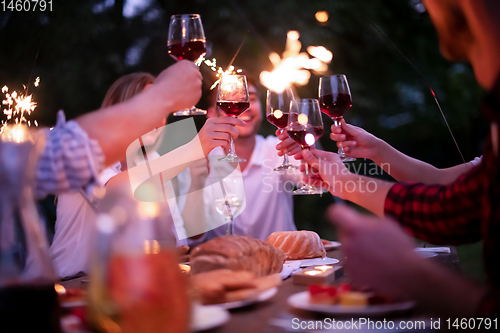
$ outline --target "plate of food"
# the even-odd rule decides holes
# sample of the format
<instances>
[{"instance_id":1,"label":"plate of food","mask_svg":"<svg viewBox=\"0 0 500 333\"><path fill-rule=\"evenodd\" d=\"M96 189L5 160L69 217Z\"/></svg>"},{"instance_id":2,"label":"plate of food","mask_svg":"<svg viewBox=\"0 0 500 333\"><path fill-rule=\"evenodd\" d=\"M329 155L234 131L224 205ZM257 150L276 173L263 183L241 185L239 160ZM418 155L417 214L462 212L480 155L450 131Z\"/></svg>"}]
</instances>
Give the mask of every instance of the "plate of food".
<instances>
[{"instance_id":1,"label":"plate of food","mask_svg":"<svg viewBox=\"0 0 500 333\"><path fill-rule=\"evenodd\" d=\"M254 304L259 302L263 302L270 299L275 296L278 290L277 287L275 287L261 292L257 294L253 297L248 298L241 301L237 301L222 303L219 305L226 309L234 309L243 307Z\"/></svg>"},{"instance_id":2,"label":"plate of food","mask_svg":"<svg viewBox=\"0 0 500 333\"><path fill-rule=\"evenodd\" d=\"M228 311L222 307L217 305L203 305L197 304L193 306L190 327L192 331L202 331L214 328L220 326L224 324L230 319L230 315Z\"/></svg>"},{"instance_id":3,"label":"plate of food","mask_svg":"<svg viewBox=\"0 0 500 333\"><path fill-rule=\"evenodd\" d=\"M337 287L326 285L310 285L308 291L301 292L290 296L288 299L288 304L293 307L304 310L333 315L356 316L379 316L399 312L407 311L415 307L416 303L412 301L400 302L393 301L388 297L381 296L371 293L352 290L349 285L343 284Z\"/></svg>"},{"instance_id":4,"label":"plate of food","mask_svg":"<svg viewBox=\"0 0 500 333\"><path fill-rule=\"evenodd\" d=\"M218 269L210 271L196 274L191 276L191 282L194 287L194 291L202 304L207 305L216 304L226 309L234 309L265 301L273 297L277 292L277 286L283 281L278 273L257 278L255 273L249 271L239 270L235 271L227 269Z\"/></svg>"},{"instance_id":5,"label":"plate of food","mask_svg":"<svg viewBox=\"0 0 500 333\"><path fill-rule=\"evenodd\" d=\"M341 243L336 241L332 241L323 239L321 239L321 241L324 247L327 251L339 248L341 245Z\"/></svg>"}]
</instances>

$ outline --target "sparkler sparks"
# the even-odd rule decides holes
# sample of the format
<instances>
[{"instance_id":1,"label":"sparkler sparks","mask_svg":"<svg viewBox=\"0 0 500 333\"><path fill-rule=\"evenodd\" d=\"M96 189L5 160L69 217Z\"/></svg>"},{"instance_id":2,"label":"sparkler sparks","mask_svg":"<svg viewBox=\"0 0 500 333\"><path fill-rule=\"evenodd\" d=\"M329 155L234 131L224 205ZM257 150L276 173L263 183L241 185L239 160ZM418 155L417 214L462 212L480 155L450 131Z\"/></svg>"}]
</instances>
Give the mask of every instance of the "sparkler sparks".
<instances>
[{"instance_id":1,"label":"sparkler sparks","mask_svg":"<svg viewBox=\"0 0 500 333\"><path fill-rule=\"evenodd\" d=\"M224 71L221 66L217 68L217 61L215 57L211 60L207 59L202 62L209 67L212 71L217 72L216 77L218 78L210 88L210 90L214 89L218 84L223 76L236 74L242 72L242 69L237 69L232 65L226 70Z\"/></svg>"},{"instance_id":2,"label":"sparkler sparks","mask_svg":"<svg viewBox=\"0 0 500 333\"><path fill-rule=\"evenodd\" d=\"M4 134L7 130L10 122L14 121L13 127L10 131L12 137L17 138L21 135L19 134L25 130L20 127L23 123L31 127L31 121L25 117L28 116L35 110L37 103L32 100L32 94L26 96L22 93L15 91L9 94L9 89L7 86L3 86L2 93L5 94L5 98L2 102L4 115L6 116L6 120L1 120L0 134ZM40 80L37 76L33 86L38 87ZM39 126L36 120L34 121L35 126Z\"/></svg>"},{"instance_id":3,"label":"sparkler sparks","mask_svg":"<svg viewBox=\"0 0 500 333\"><path fill-rule=\"evenodd\" d=\"M302 45L299 40L300 34L296 31L288 31L286 45L282 57L278 54L273 52L268 57L275 68L272 72L264 71L260 73L260 82L269 89L277 92L281 92L288 88L293 84L306 85L309 81L311 75L310 70L318 73L322 73L328 71L328 65L333 58L333 54L323 46L309 46L307 49L308 53L304 52L300 52ZM313 57L309 58L308 52Z\"/></svg>"}]
</instances>

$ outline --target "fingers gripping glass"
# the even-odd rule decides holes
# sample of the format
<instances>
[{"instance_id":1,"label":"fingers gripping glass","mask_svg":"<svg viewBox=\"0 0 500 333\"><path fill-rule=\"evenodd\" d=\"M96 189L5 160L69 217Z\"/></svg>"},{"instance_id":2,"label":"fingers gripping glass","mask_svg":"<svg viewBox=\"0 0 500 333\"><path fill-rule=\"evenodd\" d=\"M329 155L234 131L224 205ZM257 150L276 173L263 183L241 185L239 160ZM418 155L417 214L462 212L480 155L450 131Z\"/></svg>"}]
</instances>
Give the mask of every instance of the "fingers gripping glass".
<instances>
[{"instance_id":1,"label":"fingers gripping glass","mask_svg":"<svg viewBox=\"0 0 500 333\"><path fill-rule=\"evenodd\" d=\"M336 127L340 128L344 114L352 107L352 100L350 91L346 76L344 75L335 75L327 77L321 77L319 83L319 100L321 111L331 117ZM345 153L341 142L339 142L338 149L338 155L343 162L355 161L356 159L352 157L348 157Z\"/></svg>"},{"instance_id":2,"label":"fingers gripping glass","mask_svg":"<svg viewBox=\"0 0 500 333\"><path fill-rule=\"evenodd\" d=\"M227 75L222 77L218 87L217 97L217 101L216 103L217 107L227 115L235 118L248 109L250 106L249 96L247 83L245 75ZM231 135L230 144L230 150L226 156L220 159L221 161L234 162L246 162L246 160L237 156L235 152L233 139Z\"/></svg>"},{"instance_id":3,"label":"fingers gripping glass","mask_svg":"<svg viewBox=\"0 0 500 333\"><path fill-rule=\"evenodd\" d=\"M287 130L288 136L301 145L302 149L310 149L310 147L314 145L315 141L321 137L324 132L322 119L318 101L317 99L305 99L301 100L293 100L291 103L289 114ZM306 195L319 194L326 192L321 188L315 188L308 184L304 184L302 187L294 191L293 194L302 194ZM305 175L309 174L309 166L305 162Z\"/></svg>"},{"instance_id":4,"label":"fingers gripping glass","mask_svg":"<svg viewBox=\"0 0 500 333\"><path fill-rule=\"evenodd\" d=\"M178 61L183 60L189 60L194 62L199 66L203 57L206 53L206 40L200 15L196 14L171 15L168 37L168 51L171 57L172 57ZM205 115L207 111L193 107L188 109L177 111L172 114L175 116Z\"/></svg>"}]
</instances>

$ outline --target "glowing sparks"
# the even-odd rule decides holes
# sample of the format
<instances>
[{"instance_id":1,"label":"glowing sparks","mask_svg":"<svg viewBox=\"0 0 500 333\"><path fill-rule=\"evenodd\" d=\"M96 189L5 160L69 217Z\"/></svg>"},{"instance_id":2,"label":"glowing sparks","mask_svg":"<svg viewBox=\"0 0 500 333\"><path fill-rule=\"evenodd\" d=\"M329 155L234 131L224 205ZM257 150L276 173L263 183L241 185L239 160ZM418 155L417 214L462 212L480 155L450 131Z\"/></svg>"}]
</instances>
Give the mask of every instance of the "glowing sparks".
<instances>
[{"instance_id":1,"label":"glowing sparks","mask_svg":"<svg viewBox=\"0 0 500 333\"><path fill-rule=\"evenodd\" d=\"M5 98L2 102L3 107L3 113L6 117L6 120L1 120L0 134L3 134L8 128L9 123L12 122L16 125L12 127L10 137L11 137L18 142L17 140L24 136L25 129L18 126L24 123L31 127L31 121L25 117L28 116L35 110L37 103L32 100L32 95L25 95L16 91L9 93L9 89L6 85L2 87L2 93L5 94ZM41 79L38 76L34 84L37 88ZM38 127L38 122L34 119L33 123ZM25 89L27 88L23 85Z\"/></svg>"},{"instance_id":2,"label":"glowing sparks","mask_svg":"<svg viewBox=\"0 0 500 333\"><path fill-rule=\"evenodd\" d=\"M237 74L242 72L242 69L237 69L232 65L226 70L224 71L221 66L217 68L217 61L215 57L211 60L207 59L202 62L209 67L212 71L216 72L216 77L218 78L210 88L210 90L214 89L219 83L222 77L228 75L232 75Z\"/></svg>"},{"instance_id":3,"label":"glowing sparks","mask_svg":"<svg viewBox=\"0 0 500 333\"><path fill-rule=\"evenodd\" d=\"M260 73L260 80L262 84L272 91L281 92L288 88L293 84L302 85L306 85L309 81L311 75L310 70L320 74L328 71L328 64L333 58L333 54L323 46L310 46L307 49L312 58L305 52L301 52L302 45L299 40L300 34L296 31L289 31L287 34L287 39L284 52L282 56L274 52L269 55L269 58L274 67L272 72L264 71Z\"/></svg>"},{"instance_id":4,"label":"glowing sparks","mask_svg":"<svg viewBox=\"0 0 500 333\"><path fill-rule=\"evenodd\" d=\"M318 11L317 13L316 11L315 17L318 22L323 23L327 22L329 18L328 12L324 11Z\"/></svg>"}]
</instances>

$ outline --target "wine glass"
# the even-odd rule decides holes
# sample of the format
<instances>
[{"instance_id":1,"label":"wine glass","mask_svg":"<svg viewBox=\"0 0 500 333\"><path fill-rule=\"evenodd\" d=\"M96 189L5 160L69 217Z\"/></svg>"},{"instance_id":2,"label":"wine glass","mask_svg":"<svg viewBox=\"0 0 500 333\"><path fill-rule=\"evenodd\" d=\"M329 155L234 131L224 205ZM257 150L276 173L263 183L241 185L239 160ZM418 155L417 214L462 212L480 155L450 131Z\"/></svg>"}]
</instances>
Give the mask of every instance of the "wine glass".
<instances>
[{"instance_id":1,"label":"wine glass","mask_svg":"<svg viewBox=\"0 0 500 333\"><path fill-rule=\"evenodd\" d=\"M215 206L217 212L224 217L226 223L226 235L234 235L234 220L241 212L244 207L245 196L243 180L239 172L239 176L231 175L222 179L220 183L222 192L216 195Z\"/></svg>"},{"instance_id":2,"label":"wine glass","mask_svg":"<svg viewBox=\"0 0 500 333\"><path fill-rule=\"evenodd\" d=\"M218 89L216 106L227 115L235 118L248 109L250 105L248 89L246 77L245 75L227 75L222 77ZM226 156L220 159L220 161L237 162L246 162L246 160L237 156L235 152L233 139L231 136L230 143L230 150Z\"/></svg>"},{"instance_id":3,"label":"wine glass","mask_svg":"<svg viewBox=\"0 0 500 333\"><path fill-rule=\"evenodd\" d=\"M193 61L199 66L206 52L206 40L201 19L199 14L180 14L176 15L172 15L171 17L168 36L168 53L175 59L179 61L184 59ZM187 109L178 111L173 113L174 116L206 115L207 111L193 107Z\"/></svg>"},{"instance_id":4,"label":"wine glass","mask_svg":"<svg viewBox=\"0 0 500 333\"><path fill-rule=\"evenodd\" d=\"M295 100L291 101L288 121L287 132L290 138L291 138L301 145L302 149L310 149L310 147L314 145L315 141L322 136L324 132L322 119L319 104L317 99L304 99L300 100ZM315 188L308 184L304 184L302 187L292 192L294 194L304 194L308 195L317 194L321 194L325 192L322 188ZM306 162L305 174L308 175L308 166Z\"/></svg>"},{"instance_id":5,"label":"wine glass","mask_svg":"<svg viewBox=\"0 0 500 333\"><path fill-rule=\"evenodd\" d=\"M352 101L349 86L345 75L333 75L326 77L321 77L319 83L319 100L321 111L331 117L336 127L340 127L344 115L352 106ZM352 157L348 157L345 153L341 142L339 142L338 155L343 162L355 161L356 159Z\"/></svg>"},{"instance_id":6,"label":"wine glass","mask_svg":"<svg viewBox=\"0 0 500 333\"><path fill-rule=\"evenodd\" d=\"M289 113L290 103L294 98L293 96L293 92L289 87L282 92L276 92L269 90L267 91L266 110L266 115L268 122L274 125L283 131L285 130L288 124L288 117ZM284 156L283 163L279 166L274 169L274 171L280 171L290 169L297 169L297 167L289 162L287 153Z\"/></svg>"}]
</instances>

